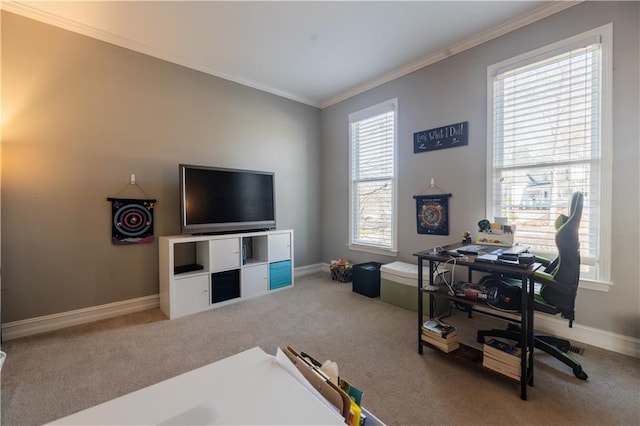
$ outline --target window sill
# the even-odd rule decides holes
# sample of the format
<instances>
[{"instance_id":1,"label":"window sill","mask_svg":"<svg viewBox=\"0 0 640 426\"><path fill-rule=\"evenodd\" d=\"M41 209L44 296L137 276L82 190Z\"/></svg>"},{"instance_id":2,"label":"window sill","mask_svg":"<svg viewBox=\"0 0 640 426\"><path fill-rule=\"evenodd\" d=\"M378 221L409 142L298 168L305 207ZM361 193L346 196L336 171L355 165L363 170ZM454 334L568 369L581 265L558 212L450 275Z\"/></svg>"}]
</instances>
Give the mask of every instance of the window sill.
<instances>
[{"instance_id":1,"label":"window sill","mask_svg":"<svg viewBox=\"0 0 640 426\"><path fill-rule=\"evenodd\" d=\"M349 244L347 245L350 250L363 252L380 255L397 257L398 253L397 250L381 248L379 247L361 245L353 244Z\"/></svg>"},{"instance_id":2,"label":"window sill","mask_svg":"<svg viewBox=\"0 0 640 426\"><path fill-rule=\"evenodd\" d=\"M599 281L587 279L581 279L578 288L603 292L608 292L611 286L613 286L613 282L607 281Z\"/></svg>"}]
</instances>

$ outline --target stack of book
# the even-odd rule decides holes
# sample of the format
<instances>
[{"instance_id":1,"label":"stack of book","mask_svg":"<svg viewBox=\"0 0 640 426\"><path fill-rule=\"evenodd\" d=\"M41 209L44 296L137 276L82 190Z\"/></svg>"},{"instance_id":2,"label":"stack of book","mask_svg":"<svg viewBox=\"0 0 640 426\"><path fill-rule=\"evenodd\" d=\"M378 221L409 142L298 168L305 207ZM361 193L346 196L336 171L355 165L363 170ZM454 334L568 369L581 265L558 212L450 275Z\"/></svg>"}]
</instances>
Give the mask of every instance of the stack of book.
<instances>
[{"instance_id":1,"label":"stack of book","mask_svg":"<svg viewBox=\"0 0 640 426\"><path fill-rule=\"evenodd\" d=\"M459 344L457 340L457 329L453 326L445 323L436 319L431 319L423 323L422 330L422 340L447 353L451 352L459 348Z\"/></svg>"},{"instance_id":2,"label":"stack of book","mask_svg":"<svg viewBox=\"0 0 640 426\"><path fill-rule=\"evenodd\" d=\"M483 344L483 366L517 380L521 379L521 348L503 341L495 339L491 339Z\"/></svg>"}]
</instances>

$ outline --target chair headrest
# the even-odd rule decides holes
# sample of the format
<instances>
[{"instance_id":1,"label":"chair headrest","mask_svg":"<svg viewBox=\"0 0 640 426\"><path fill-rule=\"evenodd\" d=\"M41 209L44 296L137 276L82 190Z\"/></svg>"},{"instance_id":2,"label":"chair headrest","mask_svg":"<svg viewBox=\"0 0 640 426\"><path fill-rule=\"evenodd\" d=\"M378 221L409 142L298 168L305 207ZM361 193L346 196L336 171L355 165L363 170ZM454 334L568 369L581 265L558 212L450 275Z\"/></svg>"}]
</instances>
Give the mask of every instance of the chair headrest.
<instances>
[{"instance_id":1,"label":"chair headrest","mask_svg":"<svg viewBox=\"0 0 640 426\"><path fill-rule=\"evenodd\" d=\"M569 216L578 216L578 217L582 215L583 204L584 200L584 196L581 192L577 191L572 194L570 201L569 210Z\"/></svg>"}]
</instances>

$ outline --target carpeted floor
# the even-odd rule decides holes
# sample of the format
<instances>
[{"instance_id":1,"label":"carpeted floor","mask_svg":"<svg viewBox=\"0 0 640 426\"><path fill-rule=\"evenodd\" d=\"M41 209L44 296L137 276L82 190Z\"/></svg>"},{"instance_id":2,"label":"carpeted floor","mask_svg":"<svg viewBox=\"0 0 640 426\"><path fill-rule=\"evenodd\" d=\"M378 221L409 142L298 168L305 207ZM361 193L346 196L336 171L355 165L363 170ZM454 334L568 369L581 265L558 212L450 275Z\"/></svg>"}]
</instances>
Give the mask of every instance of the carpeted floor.
<instances>
[{"instance_id":1,"label":"carpeted floor","mask_svg":"<svg viewBox=\"0 0 640 426\"><path fill-rule=\"evenodd\" d=\"M417 318L415 313L351 292L351 285L331 281L326 273L298 279L294 288L169 322L157 309L40 335L5 342L1 347L8 355L1 378L2 425L35 425L45 423L256 346L274 355L277 347L289 345L310 354L322 361L328 359L338 362L341 375L365 391L363 404L388 425L530 424L535 425L640 425L640 360L586 345L583 356L576 356L590 377L586 382L578 380L570 370L546 354L536 352L535 387L529 388L529 401L520 401L517 383L454 361L426 348L422 356L417 353ZM449 321L459 326L460 340L473 342L475 328L486 327L486 320L477 315L472 320L455 311Z\"/></svg>"}]
</instances>

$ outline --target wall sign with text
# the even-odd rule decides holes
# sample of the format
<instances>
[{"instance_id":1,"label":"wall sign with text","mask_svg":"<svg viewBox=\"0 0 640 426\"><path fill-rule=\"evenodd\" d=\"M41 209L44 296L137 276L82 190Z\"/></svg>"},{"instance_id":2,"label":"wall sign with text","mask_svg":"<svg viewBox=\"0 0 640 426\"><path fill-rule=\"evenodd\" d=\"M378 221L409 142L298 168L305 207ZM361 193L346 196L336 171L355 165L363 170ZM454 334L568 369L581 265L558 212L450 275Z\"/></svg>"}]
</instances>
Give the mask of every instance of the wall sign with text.
<instances>
[{"instance_id":1,"label":"wall sign with text","mask_svg":"<svg viewBox=\"0 0 640 426\"><path fill-rule=\"evenodd\" d=\"M468 145L468 122L462 122L441 127L414 133L414 153L417 153L461 146Z\"/></svg>"}]
</instances>

